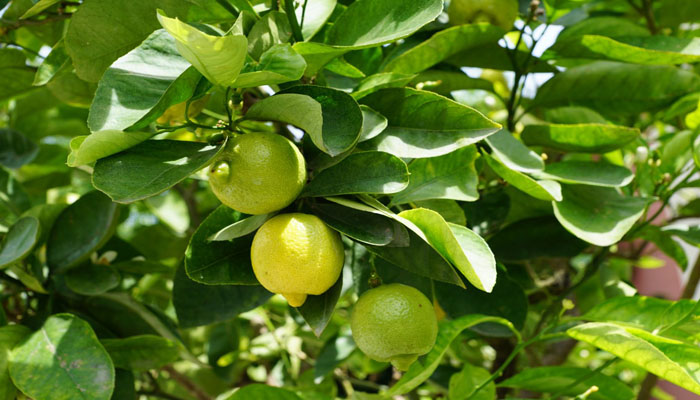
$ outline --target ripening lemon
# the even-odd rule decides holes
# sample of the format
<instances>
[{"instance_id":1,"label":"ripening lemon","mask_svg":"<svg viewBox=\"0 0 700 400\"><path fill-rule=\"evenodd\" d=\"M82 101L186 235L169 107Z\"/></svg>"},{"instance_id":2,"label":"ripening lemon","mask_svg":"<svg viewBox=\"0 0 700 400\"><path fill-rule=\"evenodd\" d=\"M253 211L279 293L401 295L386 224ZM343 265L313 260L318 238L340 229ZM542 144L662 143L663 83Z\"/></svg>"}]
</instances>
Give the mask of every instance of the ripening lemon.
<instances>
[{"instance_id":1,"label":"ripening lemon","mask_svg":"<svg viewBox=\"0 0 700 400\"><path fill-rule=\"evenodd\" d=\"M429 352L435 343L438 329L436 316L433 304L423 293L413 287L395 283L380 286L364 293L355 305L351 317L351 327L354 340L358 346L367 356L378 361L390 362L398 369L404 371L420 356Z\"/></svg>"},{"instance_id":2,"label":"ripening lemon","mask_svg":"<svg viewBox=\"0 0 700 400\"><path fill-rule=\"evenodd\" d=\"M251 260L254 273L261 285L271 292L282 294L293 308L303 305L308 295L318 295L327 291L339 278L344 262L344 250L340 235L316 216L302 213L280 214L265 222L256 233L251 247Z\"/></svg>"},{"instance_id":3,"label":"ripening lemon","mask_svg":"<svg viewBox=\"0 0 700 400\"><path fill-rule=\"evenodd\" d=\"M515 0L452 0L448 8L449 23L453 25L459 25L473 23L486 22L500 27L508 31L510 31L518 15L518 2Z\"/></svg>"},{"instance_id":4,"label":"ripening lemon","mask_svg":"<svg viewBox=\"0 0 700 400\"><path fill-rule=\"evenodd\" d=\"M212 164L209 173L209 180L212 190L222 203L240 212L255 215L264 214L279 210L291 204L300 193L306 180L306 171L304 158L296 146L289 140L279 135L271 133L248 133L232 138Z\"/></svg>"}]
</instances>

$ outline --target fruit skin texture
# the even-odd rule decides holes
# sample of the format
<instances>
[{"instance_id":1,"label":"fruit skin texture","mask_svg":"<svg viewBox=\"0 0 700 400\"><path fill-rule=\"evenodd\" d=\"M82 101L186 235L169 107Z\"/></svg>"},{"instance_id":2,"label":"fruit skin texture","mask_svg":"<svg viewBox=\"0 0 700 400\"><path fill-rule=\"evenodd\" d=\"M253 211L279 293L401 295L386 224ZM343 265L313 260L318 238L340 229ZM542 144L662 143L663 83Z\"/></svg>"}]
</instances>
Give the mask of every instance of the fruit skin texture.
<instances>
[{"instance_id":1,"label":"fruit skin texture","mask_svg":"<svg viewBox=\"0 0 700 400\"><path fill-rule=\"evenodd\" d=\"M298 213L276 215L261 226L254 237L251 249L251 260L254 274L263 287L272 292L282 294L292 307L299 307L304 303L308 294L317 295L324 293L338 280L344 263L344 248L339 234L330 228L320 219L313 215Z\"/></svg>"},{"instance_id":2,"label":"fruit skin texture","mask_svg":"<svg viewBox=\"0 0 700 400\"><path fill-rule=\"evenodd\" d=\"M394 283L380 286L364 293L355 305L351 317L351 327L354 340L360 349L371 358L378 361L391 362L397 369L405 371L421 355L428 353L435 344L438 330L437 321L433 304L425 295L415 288L401 284Z\"/></svg>"},{"instance_id":3,"label":"fruit skin texture","mask_svg":"<svg viewBox=\"0 0 700 400\"><path fill-rule=\"evenodd\" d=\"M233 138L227 143L226 147L213 162L209 171L210 188L222 203L242 213L257 215L264 214L279 210L291 204L301 192L306 180L306 170L304 158L296 146L289 140L279 135L271 133L248 133Z\"/></svg>"},{"instance_id":4,"label":"fruit skin texture","mask_svg":"<svg viewBox=\"0 0 700 400\"><path fill-rule=\"evenodd\" d=\"M473 23L486 22L500 27L508 31L510 31L518 15L518 2L515 0L452 0L448 8L449 23L452 25L459 25Z\"/></svg>"}]
</instances>

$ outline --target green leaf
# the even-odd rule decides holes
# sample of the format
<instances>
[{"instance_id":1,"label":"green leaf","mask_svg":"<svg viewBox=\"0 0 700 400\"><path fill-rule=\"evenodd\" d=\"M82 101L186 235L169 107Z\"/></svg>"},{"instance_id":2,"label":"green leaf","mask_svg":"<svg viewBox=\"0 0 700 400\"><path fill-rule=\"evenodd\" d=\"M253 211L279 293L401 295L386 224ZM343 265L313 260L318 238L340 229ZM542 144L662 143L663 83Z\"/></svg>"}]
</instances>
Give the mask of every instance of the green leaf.
<instances>
[{"instance_id":1,"label":"green leaf","mask_svg":"<svg viewBox=\"0 0 700 400\"><path fill-rule=\"evenodd\" d=\"M434 291L436 300L449 318L456 319L467 315L480 314L503 318L511 322L516 329L522 329L526 320L528 309L528 298L522 287L501 270L495 285L491 293L487 293L479 290L470 285L465 289L452 285L436 282ZM500 324L488 323L476 325L472 329L482 335L494 337L512 337L512 331Z\"/></svg>"},{"instance_id":2,"label":"green leaf","mask_svg":"<svg viewBox=\"0 0 700 400\"><path fill-rule=\"evenodd\" d=\"M144 141L154 135L150 132L125 132L117 130L106 130L93 133L87 136L78 136L72 139L70 143L71 152L68 157L67 165L73 167L92 163L100 159L120 152L130 148Z\"/></svg>"},{"instance_id":3,"label":"green leaf","mask_svg":"<svg viewBox=\"0 0 700 400\"><path fill-rule=\"evenodd\" d=\"M80 264L89 258L91 254L107 242L114 232L116 228L118 216L118 205L114 203L105 195L97 191L93 191L86 194L62 211L56 220L51 230L46 244L47 248L46 253L47 263L54 272L64 271Z\"/></svg>"},{"instance_id":4,"label":"green leaf","mask_svg":"<svg viewBox=\"0 0 700 400\"><path fill-rule=\"evenodd\" d=\"M466 216L464 210L457 201L448 199L430 199L428 200L421 200L414 203L416 207L430 209L437 212L448 222L463 226L467 224Z\"/></svg>"},{"instance_id":5,"label":"green leaf","mask_svg":"<svg viewBox=\"0 0 700 400\"><path fill-rule=\"evenodd\" d=\"M288 390L262 384L249 384L239 389L232 395L224 400L251 400L253 399L258 400L303 400L296 394Z\"/></svg>"},{"instance_id":6,"label":"green leaf","mask_svg":"<svg viewBox=\"0 0 700 400\"><path fill-rule=\"evenodd\" d=\"M652 297L638 296L618 296L609 299L602 303L598 304L583 315L584 320L600 322L612 322L622 325L635 327L664 336L691 343L700 336L700 322L698 318L700 311L697 301L683 299L674 301Z\"/></svg>"},{"instance_id":7,"label":"green leaf","mask_svg":"<svg viewBox=\"0 0 700 400\"><path fill-rule=\"evenodd\" d=\"M666 232L676 236L688 243L694 245L700 247L700 226L690 226L675 225L662 228L664 232Z\"/></svg>"},{"instance_id":8,"label":"green leaf","mask_svg":"<svg viewBox=\"0 0 700 400\"><path fill-rule=\"evenodd\" d=\"M80 294L90 296L101 294L106 292L118 286L121 280L119 272L113 266L88 263L68 271L65 275L65 285L74 292Z\"/></svg>"},{"instance_id":9,"label":"green leaf","mask_svg":"<svg viewBox=\"0 0 700 400\"><path fill-rule=\"evenodd\" d=\"M321 349L316 359L316 363L314 367L314 383L320 383L327 374L335 369L338 365L349 357L357 347L351 335L343 335L327 341L326 342Z\"/></svg>"},{"instance_id":10,"label":"green leaf","mask_svg":"<svg viewBox=\"0 0 700 400\"><path fill-rule=\"evenodd\" d=\"M496 282L496 264L495 259L488 246L482 238L465 227L447 223L436 211L419 208L405 211L398 214L400 218L404 218L415 224L425 235L429 243L446 259L453 265L477 288L490 293Z\"/></svg>"},{"instance_id":11,"label":"green leaf","mask_svg":"<svg viewBox=\"0 0 700 400\"><path fill-rule=\"evenodd\" d=\"M0 164L8 168L16 169L32 161L36 156L39 150L38 145L17 131L10 129L0 129Z\"/></svg>"},{"instance_id":12,"label":"green leaf","mask_svg":"<svg viewBox=\"0 0 700 400\"><path fill-rule=\"evenodd\" d=\"M527 125L521 135L522 140L529 145L540 145L557 150L571 152L603 153L618 149L638 138L640 133L638 129L621 126L602 124L587 124L567 125L552 124L548 125Z\"/></svg>"},{"instance_id":13,"label":"green leaf","mask_svg":"<svg viewBox=\"0 0 700 400\"><path fill-rule=\"evenodd\" d=\"M287 93L271 96L253 104L247 112L245 118L253 120L274 121L286 123L293 125L305 131L319 149L324 150L323 133L322 129L323 123L322 107L320 103L311 97L304 94L297 94Z\"/></svg>"},{"instance_id":14,"label":"green leaf","mask_svg":"<svg viewBox=\"0 0 700 400\"><path fill-rule=\"evenodd\" d=\"M482 155L491 169L506 181L515 187L531 196L541 200L550 201L561 201L562 197L561 190L561 186L557 182L549 180L536 180L520 172L509 168L505 165L488 154L484 152Z\"/></svg>"},{"instance_id":15,"label":"green leaf","mask_svg":"<svg viewBox=\"0 0 700 400\"><path fill-rule=\"evenodd\" d=\"M293 45L293 49L303 56L306 62L307 66L304 76L307 77L312 77L328 63L335 58L349 51L348 49L338 49L321 43L311 42L298 42Z\"/></svg>"},{"instance_id":16,"label":"green leaf","mask_svg":"<svg viewBox=\"0 0 700 400\"><path fill-rule=\"evenodd\" d=\"M177 51L188 61L204 76L215 85L225 87L231 86L236 80L243 66L247 53L248 42L245 36L241 35L211 36L175 18L169 18L160 11L157 16L160 23L166 31L175 38Z\"/></svg>"},{"instance_id":17,"label":"green leaf","mask_svg":"<svg viewBox=\"0 0 700 400\"><path fill-rule=\"evenodd\" d=\"M591 186L569 185L562 185L563 201L553 203L554 213L559 222L571 233L583 240L598 246L611 246L621 240L641 216L648 202L646 198L621 196L615 189Z\"/></svg>"},{"instance_id":18,"label":"green leaf","mask_svg":"<svg viewBox=\"0 0 700 400\"><path fill-rule=\"evenodd\" d=\"M192 96L201 76L178 52L175 41L165 30L159 29L151 34L143 43L114 62L101 78L90 109L88 124L92 132L111 130L143 129L156 119L169 107L187 100Z\"/></svg>"},{"instance_id":19,"label":"green leaf","mask_svg":"<svg viewBox=\"0 0 700 400\"><path fill-rule=\"evenodd\" d=\"M183 266L178 269L174 279L173 290L173 303L180 327L187 328L206 325L235 318L239 314L253 309L266 302L273 295L261 286L237 285L219 285L215 286L199 284L189 279L186 274Z\"/></svg>"},{"instance_id":20,"label":"green leaf","mask_svg":"<svg viewBox=\"0 0 700 400\"><path fill-rule=\"evenodd\" d=\"M532 174L540 179L548 179L573 184L582 184L596 186L619 187L628 185L634 178L634 174L627 168L603 162L569 161L563 161L547 164L543 172L534 173Z\"/></svg>"},{"instance_id":21,"label":"green leaf","mask_svg":"<svg viewBox=\"0 0 700 400\"><path fill-rule=\"evenodd\" d=\"M10 357L12 349L31 333L29 329L22 325L8 325L0 327L0 400L15 400L17 391L11 379L9 372Z\"/></svg>"},{"instance_id":22,"label":"green leaf","mask_svg":"<svg viewBox=\"0 0 700 400\"><path fill-rule=\"evenodd\" d=\"M368 207L364 208L360 205L361 209L345 206L341 200L329 198L329 200L339 202L334 204L316 203L311 206L311 210L327 224L332 228L357 241L377 246L382 246L387 245L404 237L407 242L408 234L401 224L388 218L375 210Z\"/></svg>"},{"instance_id":23,"label":"green leaf","mask_svg":"<svg viewBox=\"0 0 700 400\"><path fill-rule=\"evenodd\" d=\"M39 14L43 11L47 9L60 2L62 0L38 0L35 4L20 17L20 19L25 19L30 18Z\"/></svg>"},{"instance_id":24,"label":"green leaf","mask_svg":"<svg viewBox=\"0 0 700 400\"><path fill-rule=\"evenodd\" d=\"M306 0L300 2L295 10L296 17L299 22L304 40L308 41L322 28L335 9L337 2L336 0Z\"/></svg>"},{"instance_id":25,"label":"green leaf","mask_svg":"<svg viewBox=\"0 0 700 400\"><path fill-rule=\"evenodd\" d=\"M489 371L484 368L465 363L463 369L459 372L451 376L449 382L449 400L465 400L469 399L476 400L493 400L496 396L496 388L494 383L490 382L474 396L474 393L477 387L481 386L484 382L488 381L491 375Z\"/></svg>"},{"instance_id":26,"label":"green leaf","mask_svg":"<svg viewBox=\"0 0 700 400\"><path fill-rule=\"evenodd\" d=\"M648 66L601 61L572 68L558 74L544 84L537 92L533 105L543 108L564 105L576 105L591 108L605 115L635 115L648 110L652 110L669 105L675 100L686 94L700 90L700 75L670 66Z\"/></svg>"},{"instance_id":27,"label":"green leaf","mask_svg":"<svg viewBox=\"0 0 700 400\"><path fill-rule=\"evenodd\" d=\"M377 136L387 127L388 123L387 118L365 105L361 105L360 108L363 115L363 122L359 140L357 141L365 141L373 138Z\"/></svg>"},{"instance_id":28,"label":"green leaf","mask_svg":"<svg viewBox=\"0 0 700 400\"><path fill-rule=\"evenodd\" d=\"M557 366L555 367L539 367L525 369L516 375L501 382L499 386L544 393L560 393L564 395L577 396L587 391L591 386L595 386L599 389L587 397L594 400L630 400L635 398L635 394L628 386L616 379L601 373L584 368L577 367Z\"/></svg>"},{"instance_id":29,"label":"green leaf","mask_svg":"<svg viewBox=\"0 0 700 400\"><path fill-rule=\"evenodd\" d=\"M30 201L28 196L22 187L14 177L8 173L9 172L0 166L0 208L0 212L4 208L13 214L18 215L30 207Z\"/></svg>"},{"instance_id":30,"label":"green leaf","mask_svg":"<svg viewBox=\"0 0 700 400\"><path fill-rule=\"evenodd\" d=\"M276 11L270 11L257 21L251 29L248 35L248 39L247 52L256 60L260 59L261 55L274 45L288 42L292 34L292 31L286 14Z\"/></svg>"},{"instance_id":31,"label":"green leaf","mask_svg":"<svg viewBox=\"0 0 700 400\"><path fill-rule=\"evenodd\" d=\"M697 346L684 344L674 340L659 337L634 328L626 328L610 323L600 323L594 322L577 326L568 330L567 334L574 339L589 343L613 354L646 370L658 376L697 394L700 394L700 373L697 368L697 361L700 357L700 350Z\"/></svg>"},{"instance_id":32,"label":"green leaf","mask_svg":"<svg viewBox=\"0 0 700 400\"><path fill-rule=\"evenodd\" d=\"M14 349L11 356L10 374L15 385L25 394L36 400L65 399L79 399L88 398L98 400L109 400L114 389L115 371L111 360L88 323L70 314L57 314L48 318L40 329L32 334Z\"/></svg>"},{"instance_id":33,"label":"green leaf","mask_svg":"<svg viewBox=\"0 0 700 400\"><path fill-rule=\"evenodd\" d=\"M297 309L306 322L310 326L317 337L320 337L323 332L330 321L334 310L340 296L343 284L342 273L341 276L332 287L322 294L318 295L309 295L303 305Z\"/></svg>"},{"instance_id":34,"label":"green leaf","mask_svg":"<svg viewBox=\"0 0 700 400\"><path fill-rule=\"evenodd\" d=\"M189 278L199 283L210 285L257 285L258 283L254 275L250 259L250 248L252 241L252 235L238 237L231 241L222 241L210 242L209 238L234 224L249 220L257 217L249 217L244 220L242 214L226 206L221 205L208 216L199 226L191 238L185 254L185 270Z\"/></svg>"},{"instance_id":35,"label":"green leaf","mask_svg":"<svg viewBox=\"0 0 700 400\"><path fill-rule=\"evenodd\" d=\"M32 83L34 78L35 71L26 65L26 59L24 54L20 49L4 47L0 51L0 101L4 101L20 94L24 93L33 89Z\"/></svg>"},{"instance_id":36,"label":"green leaf","mask_svg":"<svg viewBox=\"0 0 700 400\"><path fill-rule=\"evenodd\" d=\"M117 368L115 370L115 388L112 395L113 400L119 399L132 400L137 399L137 392L136 394L134 375L133 371L129 371Z\"/></svg>"},{"instance_id":37,"label":"green leaf","mask_svg":"<svg viewBox=\"0 0 700 400\"><path fill-rule=\"evenodd\" d=\"M410 35L438 17L443 9L442 0L416 0L404 1L396 0L384 1L360 0L351 4L334 22L328 33L326 43L333 46L359 48L376 46L395 41Z\"/></svg>"},{"instance_id":38,"label":"green leaf","mask_svg":"<svg viewBox=\"0 0 700 400\"><path fill-rule=\"evenodd\" d=\"M465 201L475 201L478 197L477 185L478 177L474 163L479 154L474 146L468 146L439 157L417 159L411 162L408 167L410 178L408 186L402 191L394 195L391 200L391 204L400 204L429 199L451 199Z\"/></svg>"},{"instance_id":39,"label":"green leaf","mask_svg":"<svg viewBox=\"0 0 700 400\"><path fill-rule=\"evenodd\" d=\"M244 67L240 74L232 86L239 88L244 88L277 84L297 80L301 78L306 68L306 63L303 57L299 54L287 43L283 44L276 44L262 54L259 62L253 61Z\"/></svg>"},{"instance_id":40,"label":"green leaf","mask_svg":"<svg viewBox=\"0 0 700 400\"><path fill-rule=\"evenodd\" d=\"M110 65L117 59L137 46L155 30L160 28L155 10L161 8L169 15L176 15L183 18L199 8L189 1L153 0L146 0L130 3L126 5L108 0L91 0L80 6L72 16L65 38L66 51L70 55L77 73L80 78L90 82L97 82Z\"/></svg>"},{"instance_id":41,"label":"green leaf","mask_svg":"<svg viewBox=\"0 0 700 400\"><path fill-rule=\"evenodd\" d=\"M505 30L490 24L469 24L456 26L439 31L427 40L410 49L393 59L384 66L383 70L387 72L408 73L416 73L427 69L455 54L489 43L494 43L504 36Z\"/></svg>"},{"instance_id":42,"label":"green leaf","mask_svg":"<svg viewBox=\"0 0 700 400\"><path fill-rule=\"evenodd\" d=\"M584 107L576 106L564 106L562 107L557 107L545 110L544 115L545 120L553 124L586 124L590 123L605 124L609 124L605 117L604 117L594 110Z\"/></svg>"},{"instance_id":43,"label":"green leaf","mask_svg":"<svg viewBox=\"0 0 700 400\"><path fill-rule=\"evenodd\" d=\"M167 140L148 140L124 151L99 160L95 166L92 179L95 187L110 196L114 201L122 203L129 203L159 194L183 180L193 173L206 166L223 147L210 146L204 143Z\"/></svg>"},{"instance_id":44,"label":"green leaf","mask_svg":"<svg viewBox=\"0 0 700 400\"><path fill-rule=\"evenodd\" d=\"M512 51L501 46L497 43L491 43L472 48L466 51L458 53L445 60L446 63L459 68L464 67L473 67L498 70L513 71ZM515 54L515 58L517 65L523 65L527 62L531 65L528 72L542 72L555 73L559 71L553 66L531 55L529 51L518 50Z\"/></svg>"},{"instance_id":45,"label":"green leaf","mask_svg":"<svg viewBox=\"0 0 700 400\"><path fill-rule=\"evenodd\" d=\"M448 71L440 70L428 70L420 73L410 82L410 86L434 92L443 96L449 97L453 91L478 89L488 91L493 91L493 83L485 79L477 78L472 78L463 72Z\"/></svg>"},{"instance_id":46,"label":"green leaf","mask_svg":"<svg viewBox=\"0 0 700 400\"><path fill-rule=\"evenodd\" d=\"M53 80L59 73L63 72L63 70L72 66L70 59L65 49L65 45L63 40L59 40L53 47L51 51L38 68L34 78L33 86L41 86L46 84Z\"/></svg>"},{"instance_id":47,"label":"green leaf","mask_svg":"<svg viewBox=\"0 0 700 400\"><path fill-rule=\"evenodd\" d=\"M391 153L399 157L419 158L440 156L477 142L494 133L500 128L498 124L488 119L475 110L433 93L405 88L381 89L361 99L362 103L370 107L385 116L388 121L388 126L383 133L371 140L362 143L361 148L374 149Z\"/></svg>"},{"instance_id":48,"label":"green leaf","mask_svg":"<svg viewBox=\"0 0 700 400\"><path fill-rule=\"evenodd\" d=\"M495 157L511 170L528 173L544 170L544 162L538 154L531 150L506 130L503 129L485 139L488 144L491 148Z\"/></svg>"},{"instance_id":49,"label":"green leaf","mask_svg":"<svg viewBox=\"0 0 700 400\"><path fill-rule=\"evenodd\" d=\"M269 214L263 214L261 215L252 215L241 219L229 225L210 236L207 240L212 241L228 241L245 236L255 231L267 221L272 216Z\"/></svg>"},{"instance_id":50,"label":"green leaf","mask_svg":"<svg viewBox=\"0 0 700 400\"><path fill-rule=\"evenodd\" d=\"M350 149L358 140L362 129L363 119L362 111L356 101L347 93L332 88L310 85L296 85L280 93L291 93L309 96L321 105L322 141L318 141L318 136L310 133L312 139L318 148L332 156L335 156ZM301 110L289 110L298 114Z\"/></svg>"},{"instance_id":51,"label":"green leaf","mask_svg":"<svg viewBox=\"0 0 700 400\"><path fill-rule=\"evenodd\" d=\"M352 64L351 64L342 57L339 57L334 59L325 66L325 69L333 73L344 77L360 79L366 76L363 72Z\"/></svg>"},{"instance_id":52,"label":"green leaf","mask_svg":"<svg viewBox=\"0 0 700 400\"><path fill-rule=\"evenodd\" d=\"M358 83L351 95L357 100L381 89L388 88L396 88L405 86L414 79L416 75L410 74L403 74L390 72L388 73L381 73L370 75Z\"/></svg>"},{"instance_id":53,"label":"green leaf","mask_svg":"<svg viewBox=\"0 0 700 400\"><path fill-rule=\"evenodd\" d=\"M674 260L681 269L685 270L688 265L688 259L682 246L672 238L672 233L663 230L657 226L653 225L647 225L636 234L636 236L653 243L660 250L665 254Z\"/></svg>"},{"instance_id":54,"label":"green leaf","mask_svg":"<svg viewBox=\"0 0 700 400\"><path fill-rule=\"evenodd\" d=\"M610 16L595 16L597 17L588 18L566 28L558 37L563 40L582 36L588 34L596 34L614 38L638 36L649 36L650 34L647 28L637 23L627 19Z\"/></svg>"},{"instance_id":55,"label":"green leaf","mask_svg":"<svg viewBox=\"0 0 700 400\"><path fill-rule=\"evenodd\" d=\"M563 40L559 40L543 54L542 58L546 60L560 58L595 59L612 60L638 64L661 65L666 64L671 65L687 63L694 63L700 61L700 38L681 38L669 36L622 37L615 39L595 34L591 35L587 34Z\"/></svg>"},{"instance_id":56,"label":"green leaf","mask_svg":"<svg viewBox=\"0 0 700 400\"><path fill-rule=\"evenodd\" d=\"M697 3L680 0L665 0L660 6L658 10L658 20L661 26L675 27L683 22L697 21L700 17L700 8Z\"/></svg>"},{"instance_id":57,"label":"green leaf","mask_svg":"<svg viewBox=\"0 0 700 400\"><path fill-rule=\"evenodd\" d=\"M304 188L302 195L316 197L363 193L369 193L386 194L400 192L408 185L408 169L405 163L399 158L388 153L372 151L351 154L340 162L318 173ZM354 171L349 175L347 171Z\"/></svg>"},{"instance_id":58,"label":"green leaf","mask_svg":"<svg viewBox=\"0 0 700 400\"><path fill-rule=\"evenodd\" d=\"M153 335L141 335L120 339L104 339L100 341L109 354L114 363L115 367L129 370L142 371L161 368L175 361L179 358L179 351L176 343L162 337Z\"/></svg>"},{"instance_id":59,"label":"green leaf","mask_svg":"<svg viewBox=\"0 0 700 400\"><path fill-rule=\"evenodd\" d=\"M30 216L19 218L10 228L3 240L0 252L0 270L19 262L29 255L39 241L41 234L41 227L38 219Z\"/></svg>"},{"instance_id":60,"label":"green leaf","mask_svg":"<svg viewBox=\"0 0 700 400\"><path fill-rule=\"evenodd\" d=\"M408 371L404 373L400 380L383 395L388 396L397 396L408 392L414 389L427 380L437 368L451 344L459 335L464 330L485 322L492 322L501 324L511 329L519 339L519 334L512 325L511 323L501 318L475 314L471 314L452 321L447 321L440 323L438 335L435 346L423 359L413 363Z\"/></svg>"},{"instance_id":61,"label":"green leaf","mask_svg":"<svg viewBox=\"0 0 700 400\"><path fill-rule=\"evenodd\" d=\"M550 216L529 218L510 224L491 237L488 242L497 259L503 262L518 262L542 257L553 258L570 258L575 256L589 246L589 245L574 236L564 229L554 217Z\"/></svg>"}]
</instances>

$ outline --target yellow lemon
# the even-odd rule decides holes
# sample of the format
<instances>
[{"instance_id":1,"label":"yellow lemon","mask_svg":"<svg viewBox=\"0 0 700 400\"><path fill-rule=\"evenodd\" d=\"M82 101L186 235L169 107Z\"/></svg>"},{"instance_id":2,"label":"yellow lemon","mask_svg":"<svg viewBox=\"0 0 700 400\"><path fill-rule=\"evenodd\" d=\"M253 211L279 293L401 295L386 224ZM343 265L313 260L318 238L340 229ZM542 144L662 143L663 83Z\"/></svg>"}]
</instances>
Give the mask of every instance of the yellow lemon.
<instances>
[{"instance_id":1,"label":"yellow lemon","mask_svg":"<svg viewBox=\"0 0 700 400\"><path fill-rule=\"evenodd\" d=\"M304 158L296 146L289 140L279 135L271 133L249 133L233 137L212 164L209 173L210 188L222 203L240 212L255 215L268 213L282 209L292 203L300 193L306 181L306 171Z\"/></svg>"},{"instance_id":2,"label":"yellow lemon","mask_svg":"<svg viewBox=\"0 0 700 400\"><path fill-rule=\"evenodd\" d=\"M254 274L263 287L272 292L282 294L292 307L299 307L304 303L308 295L319 295L328 290L339 278L344 262L344 251L342 242L338 233L330 228L316 216L302 213L280 214L265 222L256 233L251 248L251 260Z\"/></svg>"},{"instance_id":3,"label":"yellow lemon","mask_svg":"<svg viewBox=\"0 0 700 400\"><path fill-rule=\"evenodd\" d=\"M351 328L353 337L357 345L367 356L378 361L391 362L398 370L406 370L419 356L428 353L435 344L438 330L437 321L433 304L423 293L413 287L395 283L380 286L364 293L355 305L351 317Z\"/></svg>"},{"instance_id":4,"label":"yellow lemon","mask_svg":"<svg viewBox=\"0 0 700 400\"><path fill-rule=\"evenodd\" d=\"M460 25L464 24L486 22L500 27L508 31L510 31L518 15L518 2L515 0L452 0L448 8L449 23L453 25Z\"/></svg>"}]
</instances>

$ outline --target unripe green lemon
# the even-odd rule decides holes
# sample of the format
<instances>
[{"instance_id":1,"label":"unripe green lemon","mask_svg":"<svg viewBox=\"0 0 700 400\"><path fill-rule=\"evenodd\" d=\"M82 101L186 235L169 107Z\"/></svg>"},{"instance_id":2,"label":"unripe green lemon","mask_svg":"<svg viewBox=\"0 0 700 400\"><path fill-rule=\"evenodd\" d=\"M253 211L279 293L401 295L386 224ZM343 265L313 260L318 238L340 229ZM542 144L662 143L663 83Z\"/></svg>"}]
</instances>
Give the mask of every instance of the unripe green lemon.
<instances>
[{"instance_id":1,"label":"unripe green lemon","mask_svg":"<svg viewBox=\"0 0 700 400\"><path fill-rule=\"evenodd\" d=\"M428 353L435 344L438 329L436 316L433 304L423 293L412 287L397 283L379 286L364 293L355 305L351 317L351 326L353 338L358 346L367 356L378 361L390 361L398 370L406 370L419 356Z\"/></svg>"},{"instance_id":2,"label":"unripe green lemon","mask_svg":"<svg viewBox=\"0 0 700 400\"><path fill-rule=\"evenodd\" d=\"M306 181L306 171L304 158L296 146L289 140L279 135L271 133L248 133L233 138L227 143L226 147L213 162L209 171L209 180L212 190L222 203L240 212L255 215L268 213L282 209L292 203L300 193Z\"/></svg>"},{"instance_id":3,"label":"unripe green lemon","mask_svg":"<svg viewBox=\"0 0 700 400\"><path fill-rule=\"evenodd\" d=\"M338 280L344 263L344 251L342 242L338 233L330 228L316 216L302 213L280 214L265 222L256 233L251 247L251 260L254 273L261 285L271 292L282 294L292 307L299 307L304 303L308 294L317 295L324 293Z\"/></svg>"},{"instance_id":4,"label":"unripe green lemon","mask_svg":"<svg viewBox=\"0 0 700 400\"><path fill-rule=\"evenodd\" d=\"M452 0L448 8L449 23L453 25L459 25L473 23L486 22L500 27L508 31L513 27L513 24L518 15L518 4L517 0Z\"/></svg>"}]
</instances>

